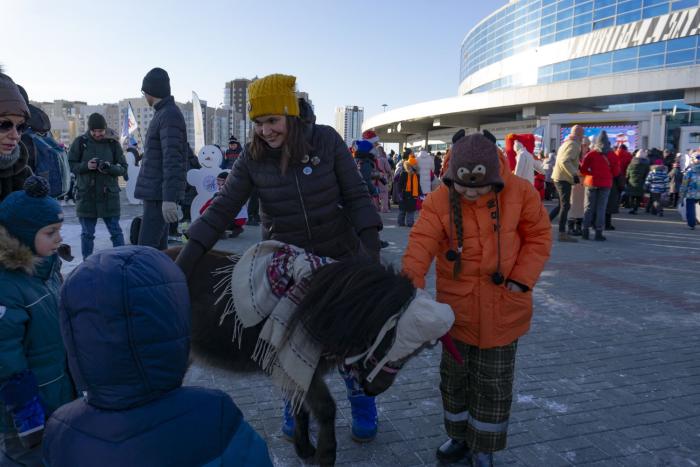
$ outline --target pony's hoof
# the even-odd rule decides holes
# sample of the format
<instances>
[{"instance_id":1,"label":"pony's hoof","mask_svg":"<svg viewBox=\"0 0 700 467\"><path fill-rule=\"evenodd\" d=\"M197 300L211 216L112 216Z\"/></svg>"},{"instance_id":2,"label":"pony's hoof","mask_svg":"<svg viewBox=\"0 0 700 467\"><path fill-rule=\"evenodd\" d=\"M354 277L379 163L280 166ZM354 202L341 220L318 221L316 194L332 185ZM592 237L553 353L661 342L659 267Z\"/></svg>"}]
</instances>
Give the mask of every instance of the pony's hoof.
<instances>
[{"instance_id":1,"label":"pony's hoof","mask_svg":"<svg viewBox=\"0 0 700 467\"><path fill-rule=\"evenodd\" d=\"M295 443L294 445L297 456L302 459L308 459L314 457L316 453L315 447L310 444L299 445Z\"/></svg>"}]
</instances>

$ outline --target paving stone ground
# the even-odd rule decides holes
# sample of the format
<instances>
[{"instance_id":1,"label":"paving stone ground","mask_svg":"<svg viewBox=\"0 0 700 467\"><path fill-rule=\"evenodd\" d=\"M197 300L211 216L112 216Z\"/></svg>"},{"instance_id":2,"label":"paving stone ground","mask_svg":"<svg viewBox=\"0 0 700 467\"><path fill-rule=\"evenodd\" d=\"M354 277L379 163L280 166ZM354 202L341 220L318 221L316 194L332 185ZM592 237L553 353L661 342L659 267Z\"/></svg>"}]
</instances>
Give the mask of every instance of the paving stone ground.
<instances>
[{"instance_id":1,"label":"paving stone ground","mask_svg":"<svg viewBox=\"0 0 700 467\"><path fill-rule=\"evenodd\" d=\"M550 260L534 292L535 308L531 331L519 341L514 397L507 449L496 454L496 466L698 466L700 460L700 231L689 231L674 210L667 210L665 217L619 215L606 242L555 243ZM350 440L350 409L340 377L334 374L326 378L338 403L338 466L400 466L435 465L434 449L444 440L438 371L439 351L437 347L411 360L398 376L395 384L377 399L380 421L379 434L374 442L361 445ZM267 441L276 466L303 466L280 433L282 405L279 393L263 375L232 374L196 363L187 374L187 384L218 388L230 393L249 421ZM407 240L408 229L396 227L395 213L384 215L385 229L381 236L392 244L382 251L383 261L398 264ZM259 232L249 227L238 239L219 242L219 248L241 251L259 239ZM68 241L79 251L72 208L67 208ZM106 230L99 226L97 248L109 246ZM124 210L125 227L140 208L127 206Z\"/></svg>"}]
</instances>

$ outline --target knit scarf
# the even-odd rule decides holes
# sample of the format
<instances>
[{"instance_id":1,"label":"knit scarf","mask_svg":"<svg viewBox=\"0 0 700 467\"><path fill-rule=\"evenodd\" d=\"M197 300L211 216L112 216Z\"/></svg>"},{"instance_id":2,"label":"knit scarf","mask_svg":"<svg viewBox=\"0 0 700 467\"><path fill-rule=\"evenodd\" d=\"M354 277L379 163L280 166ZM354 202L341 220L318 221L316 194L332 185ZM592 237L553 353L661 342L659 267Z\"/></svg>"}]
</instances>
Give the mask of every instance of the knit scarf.
<instances>
[{"instance_id":1,"label":"knit scarf","mask_svg":"<svg viewBox=\"0 0 700 467\"><path fill-rule=\"evenodd\" d=\"M14 165L17 160L19 160L20 154L20 147L18 144L11 153L7 154L0 154L0 170L6 169Z\"/></svg>"},{"instance_id":2,"label":"knit scarf","mask_svg":"<svg viewBox=\"0 0 700 467\"><path fill-rule=\"evenodd\" d=\"M419 193L418 190L419 188L418 177L416 173L410 170L407 174L407 180L406 185L405 192L411 193L411 197L418 197Z\"/></svg>"},{"instance_id":3,"label":"knit scarf","mask_svg":"<svg viewBox=\"0 0 700 467\"><path fill-rule=\"evenodd\" d=\"M294 246L275 241L263 241L251 247L239 258L231 256L232 265L217 270L214 274L223 276L214 291L221 293L217 302L225 299L229 300L221 317L221 323L230 316L235 321L233 341L241 344L242 330L266 320L260 333L252 357L272 379L292 405L293 412L297 411L304 399L321 358L322 349L319 343L309 334L301 322L291 329L287 326L308 289L310 277L320 267L331 262L329 258L316 256Z\"/></svg>"}]
</instances>

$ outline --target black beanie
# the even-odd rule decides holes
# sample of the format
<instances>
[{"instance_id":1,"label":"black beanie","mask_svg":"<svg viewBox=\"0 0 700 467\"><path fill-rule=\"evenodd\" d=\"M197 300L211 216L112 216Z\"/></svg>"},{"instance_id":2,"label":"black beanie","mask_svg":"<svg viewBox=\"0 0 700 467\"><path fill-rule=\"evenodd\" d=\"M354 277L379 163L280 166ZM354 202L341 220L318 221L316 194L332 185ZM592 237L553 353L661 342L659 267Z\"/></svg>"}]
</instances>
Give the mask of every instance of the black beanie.
<instances>
[{"instance_id":1,"label":"black beanie","mask_svg":"<svg viewBox=\"0 0 700 467\"><path fill-rule=\"evenodd\" d=\"M161 68L154 68L146 74L143 80L142 87L142 91L156 98L164 98L170 96L171 93L169 76L166 71Z\"/></svg>"},{"instance_id":2,"label":"black beanie","mask_svg":"<svg viewBox=\"0 0 700 467\"><path fill-rule=\"evenodd\" d=\"M107 127L107 123L105 119L100 113L94 113L89 116L88 122L88 126L89 130L105 130Z\"/></svg>"}]
</instances>

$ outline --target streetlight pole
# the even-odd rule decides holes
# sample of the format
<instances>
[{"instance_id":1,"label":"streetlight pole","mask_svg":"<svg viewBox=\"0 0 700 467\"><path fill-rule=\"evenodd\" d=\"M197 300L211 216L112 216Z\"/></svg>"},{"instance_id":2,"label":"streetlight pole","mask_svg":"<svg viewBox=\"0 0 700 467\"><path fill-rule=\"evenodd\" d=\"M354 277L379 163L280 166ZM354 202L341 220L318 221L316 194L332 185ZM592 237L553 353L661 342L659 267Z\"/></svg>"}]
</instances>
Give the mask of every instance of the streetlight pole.
<instances>
[{"instance_id":1,"label":"streetlight pole","mask_svg":"<svg viewBox=\"0 0 700 467\"><path fill-rule=\"evenodd\" d=\"M387 106L388 108L388 104L382 104L383 110L385 113Z\"/></svg>"}]
</instances>

